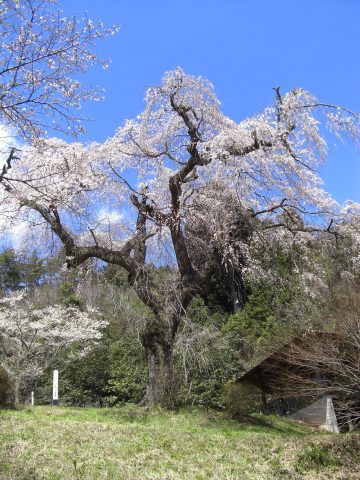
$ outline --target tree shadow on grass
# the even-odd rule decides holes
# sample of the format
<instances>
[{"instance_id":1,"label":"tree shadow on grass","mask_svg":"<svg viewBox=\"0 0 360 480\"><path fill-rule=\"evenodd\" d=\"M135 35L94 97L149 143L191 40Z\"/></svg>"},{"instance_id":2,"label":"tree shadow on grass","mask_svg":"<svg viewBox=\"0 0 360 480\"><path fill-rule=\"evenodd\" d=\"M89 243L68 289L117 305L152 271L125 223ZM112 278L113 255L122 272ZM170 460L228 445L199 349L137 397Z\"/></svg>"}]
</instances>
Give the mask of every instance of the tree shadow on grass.
<instances>
[{"instance_id":1,"label":"tree shadow on grass","mask_svg":"<svg viewBox=\"0 0 360 480\"><path fill-rule=\"evenodd\" d=\"M312 427L301 424L300 423L285 417L266 416L254 415L250 415L238 419L242 426L249 427L253 432L270 433L276 433L287 436L306 436L314 433L315 429Z\"/></svg>"}]
</instances>

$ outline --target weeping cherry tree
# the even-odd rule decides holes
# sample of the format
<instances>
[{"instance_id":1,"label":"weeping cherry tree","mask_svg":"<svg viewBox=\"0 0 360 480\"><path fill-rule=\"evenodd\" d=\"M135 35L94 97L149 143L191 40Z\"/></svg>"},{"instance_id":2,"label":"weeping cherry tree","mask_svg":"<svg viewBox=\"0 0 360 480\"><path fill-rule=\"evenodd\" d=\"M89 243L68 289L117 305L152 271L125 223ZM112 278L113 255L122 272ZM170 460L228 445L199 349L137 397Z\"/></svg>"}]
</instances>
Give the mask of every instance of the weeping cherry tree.
<instances>
[{"instance_id":1,"label":"weeping cherry tree","mask_svg":"<svg viewBox=\"0 0 360 480\"><path fill-rule=\"evenodd\" d=\"M56 138L44 140L40 147L30 146L4 168L1 178L1 208L7 229L16 228L27 240L58 241L65 249L67 266L73 269L92 257L119 266L128 271L128 279L149 312L141 339L145 350L148 368L148 384L144 403L175 404L172 365L174 341L184 312L195 295L201 294L209 279L209 272L206 266L206 249L188 227L190 220L207 225L209 242L215 243L224 261L244 277L263 274L253 256L257 243L264 237L285 246L295 240L305 248L312 235L338 236L343 219L356 221L357 204L341 206L324 191L318 169L326 157L327 149L320 122L324 123L337 135L346 135L356 142L359 137L359 115L347 109L321 102L300 88L284 94L275 88L274 103L261 113L237 123L223 114L211 84L203 78L187 75L179 68L165 74L162 84L147 90L145 110L134 120L128 122L103 144L68 143ZM234 235L229 234L233 221L226 200L231 197L244 221L237 222ZM201 249L205 257L202 262L195 261L197 248ZM170 267L164 276L158 268L164 265Z\"/></svg>"}]
</instances>

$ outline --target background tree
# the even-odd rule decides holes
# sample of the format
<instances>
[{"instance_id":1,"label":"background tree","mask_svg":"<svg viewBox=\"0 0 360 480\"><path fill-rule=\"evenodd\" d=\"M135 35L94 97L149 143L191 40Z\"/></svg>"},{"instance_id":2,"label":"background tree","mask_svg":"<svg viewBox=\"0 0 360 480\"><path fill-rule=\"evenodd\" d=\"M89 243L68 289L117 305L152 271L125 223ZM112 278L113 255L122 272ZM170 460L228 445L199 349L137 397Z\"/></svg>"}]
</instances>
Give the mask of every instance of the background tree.
<instances>
[{"instance_id":1,"label":"background tree","mask_svg":"<svg viewBox=\"0 0 360 480\"><path fill-rule=\"evenodd\" d=\"M32 289L45 281L45 259L40 256L35 250L27 252L24 251L20 252L12 248L4 248L0 253L0 287L3 294L23 288Z\"/></svg>"},{"instance_id":2,"label":"background tree","mask_svg":"<svg viewBox=\"0 0 360 480\"><path fill-rule=\"evenodd\" d=\"M21 278L20 274L20 270L15 250L11 248L5 248L0 254L0 273L1 291L4 295L6 291L15 289L18 285Z\"/></svg>"},{"instance_id":3,"label":"background tree","mask_svg":"<svg viewBox=\"0 0 360 480\"><path fill-rule=\"evenodd\" d=\"M238 232L235 240L224 234L223 223L213 222L211 236L219 239L228 263L250 279L261 273L254 252L262 241L292 245L296 240L304 249L315 233L337 234L337 227L346 212L351 215L350 205L343 211L321 187L321 180L316 170L326 155L326 143L319 130L319 121L315 115L324 111L332 129L340 134L346 132L357 139L359 116L348 110L318 102L313 96L301 89L295 89L283 96L276 90L275 103L260 114L237 124L222 113L211 84L202 78L186 75L180 68L166 74L161 85L148 90L145 110L136 120L130 121L103 145L84 146L78 143L71 144L55 139L45 141L41 149L30 147L24 151L19 161L10 162L1 177L3 188L1 200L10 222L27 221L32 224L31 235L39 235L36 230L46 225L65 247L67 267L76 267L92 257L120 266L128 272L128 280L147 309L148 313L141 339L145 349L149 374L146 403L173 404L173 353L175 338L183 315L194 296L202 292L211 272L207 268L199 269L192 257L186 223L196 199L205 187L220 181L226 185L225 194L237 198L243 219L236 228L251 227L244 237L251 239L251 249L243 242L244 232ZM211 213L213 206L209 197L203 208L204 217ZM158 269L160 265L168 265L167 271Z\"/></svg>"},{"instance_id":4,"label":"background tree","mask_svg":"<svg viewBox=\"0 0 360 480\"><path fill-rule=\"evenodd\" d=\"M31 304L25 300L24 292L11 295L1 300L0 319L0 364L14 384L14 402L16 406L19 402L22 390L30 385L47 369L52 368L63 361L63 356L70 345L76 345L76 349L71 352L78 355L85 354L91 345L102 336L101 330L108 324L95 318L95 312L89 309L82 311L73 307L62 307L58 305L41 309L37 309Z\"/></svg>"},{"instance_id":5,"label":"background tree","mask_svg":"<svg viewBox=\"0 0 360 480\"><path fill-rule=\"evenodd\" d=\"M127 282L127 272L115 266L108 266L101 268L93 264L94 269L88 268L85 274L77 269L77 281L70 284L74 289L70 297L62 297L65 304L75 295L76 301L83 305L90 305L100 311L109 324L100 340L90 354L85 358L76 359L64 366L61 373L63 380L61 393L63 400L71 404L82 405L95 404L101 406L111 406L128 402L138 403L144 395L146 384L146 369L144 352L139 337L142 330L147 312L142 303Z\"/></svg>"}]
</instances>

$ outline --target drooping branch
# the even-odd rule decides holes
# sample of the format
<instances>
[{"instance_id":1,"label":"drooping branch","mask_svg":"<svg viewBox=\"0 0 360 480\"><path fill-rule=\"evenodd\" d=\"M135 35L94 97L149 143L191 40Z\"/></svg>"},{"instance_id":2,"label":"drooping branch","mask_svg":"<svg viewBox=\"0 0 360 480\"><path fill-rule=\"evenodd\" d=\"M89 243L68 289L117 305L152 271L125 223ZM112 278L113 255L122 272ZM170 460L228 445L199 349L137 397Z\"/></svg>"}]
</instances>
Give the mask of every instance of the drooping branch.
<instances>
[{"instance_id":1,"label":"drooping branch","mask_svg":"<svg viewBox=\"0 0 360 480\"><path fill-rule=\"evenodd\" d=\"M280 203L276 205L269 207L269 208L254 212L251 215L253 218L265 213L271 213L278 209L283 208L291 205L286 205L285 203L287 199L285 198L283 199L282 199Z\"/></svg>"},{"instance_id":2,"label":"drooping branch","mask_svg":"<svg viewBox=\"0 0 360 480\"><path fill-rule=\"evenodd\" d=\"M294 225L296 226L291 226L283 222L277 223L268 224L262 227L264 230L276 228L284 228L290 232L295 234L300 232L307 233L328 233L332 234L336 238L340 237L340 232L331 229L334 222L332 218L329 223L328 227L324 228L312 226L302 226Z\"/></svg>"},{"instance_id":3,"label":"drooping branch","mask_svg":"<svg viewBox=\"0 0 360 480\"><path fill-rule=\"evenodd\" d=\"M310 108L323 107L345 112L348 113L355 118L359 119L360 121L360 114L350 109L338 105L325 103L319 102L312 103L314 104L301 105L301 108Z\"/></svg>"},{"instance_id":4,"label":"drooping branch","mask_svg":"<svg viewBox=\"0 0 360 480\"><path fill-rule=\"evenodd\" d=\"M48 208L46 208L38 203L34 200L29 199L23 196L20 200L20 207L25 206L30 208L38 212L41 216L50 226L52 230L59 238L63 244L65 248L66 255L69 257L75 257L74 253L76 248L77 248L74 240L72 236L68 231L62 224L58 213L56 207L51 203Z\"/></svg>"},{"instance_id":5,"label":"drooping branch","mask_svg":"<svg viewBox=\"0 0 360 480\"><path fill-rule=\"evenodd\" d=\"M255 212L251 212L251 217L254 218L267 213L272 213L278 210L282 210L295 224L295 221L292 216L291 211L293 210L302 214L307 215L312 215L319 216L325 214L329 214L329 211L310 211L295 205L291 203L286 203L288 199L284 198L280 202L279 204L276 204ZM330 226L334 223L332 219ZM329 228L326 229L329 231Z\"/></svg>"}]
</instances>

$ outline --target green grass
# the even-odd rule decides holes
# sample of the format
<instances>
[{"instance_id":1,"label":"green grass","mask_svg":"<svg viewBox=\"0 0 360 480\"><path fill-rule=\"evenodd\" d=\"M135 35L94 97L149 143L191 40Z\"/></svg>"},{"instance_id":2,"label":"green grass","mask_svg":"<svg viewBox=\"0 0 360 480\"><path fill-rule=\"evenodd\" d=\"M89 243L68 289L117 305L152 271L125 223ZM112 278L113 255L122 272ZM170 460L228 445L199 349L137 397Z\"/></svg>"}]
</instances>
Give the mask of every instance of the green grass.
<instances>
[{"instance_id":1,"label":"green grass","mask_svg":"<svg viewBox=\"0 0 360 480\"><path fill-rule=\"evenodd\" d=\"M22 479L26 480L115 479L137 480L238 479L242 480L311 479L360 479L360 468L358 462L360 434L335 436L326 434L285 419L269 416L254 416L244 423L229 419L222 413L194 408L171 412L154 409L149 411L133 406L109 409L37 407L14 411L0 409L0 480Z\"/></svg>"}]
</instances>

